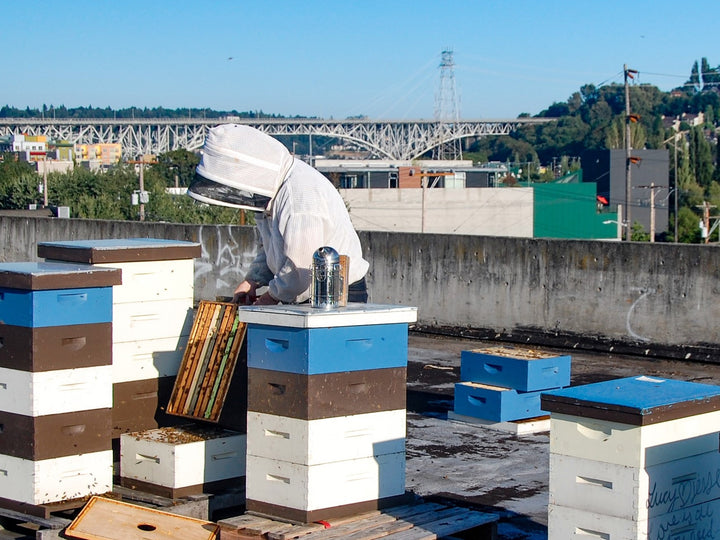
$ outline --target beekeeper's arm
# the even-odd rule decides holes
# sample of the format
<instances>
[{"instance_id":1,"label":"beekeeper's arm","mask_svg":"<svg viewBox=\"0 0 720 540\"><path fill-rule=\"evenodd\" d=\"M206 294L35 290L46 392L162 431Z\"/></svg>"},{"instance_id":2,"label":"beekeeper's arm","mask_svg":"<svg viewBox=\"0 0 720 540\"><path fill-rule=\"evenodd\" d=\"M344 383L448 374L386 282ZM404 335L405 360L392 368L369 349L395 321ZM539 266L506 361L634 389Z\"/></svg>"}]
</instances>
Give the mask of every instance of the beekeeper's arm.
<instances>
[{"instance_id":1,"label":"beekeeper's arm","mask_svg":"<svg viewBox=\"0 0 720 540\"><path fill-rule=\"evenodd\" d=\"M293 213L286 219L280 218L279 227L282 237L282 250L283 258L280 262L280 268L269 284L268 294L272 297L285 303L302 302L310 298L311 267L313 254L318 248L323 246L325 221L318 215L314 213Z\"/></svg>"},{"instance_id":2,"label":"beekeeper's arm","mask_svg":"<svg viewBox=\"0 0 720 540\"><path fill-rule=\"evenodd\" d=\"M257 299L256 292L257 289L268 284L274 277L272 272L267 265L266 253L263 247L260 235L258 235L257 255L251 264L249 269L244 279L234 291L233 302L243 305L249 305L255 303Z\"/></svg>"}]
</instances>

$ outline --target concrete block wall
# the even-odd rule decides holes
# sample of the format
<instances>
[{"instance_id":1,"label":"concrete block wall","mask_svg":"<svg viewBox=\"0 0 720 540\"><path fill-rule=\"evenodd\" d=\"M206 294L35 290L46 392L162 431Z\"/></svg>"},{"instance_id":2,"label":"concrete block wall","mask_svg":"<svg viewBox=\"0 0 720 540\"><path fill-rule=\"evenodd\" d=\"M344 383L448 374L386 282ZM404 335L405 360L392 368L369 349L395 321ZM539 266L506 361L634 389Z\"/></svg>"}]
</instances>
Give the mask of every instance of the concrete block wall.
<instances>
[{"instance_id":1,"label":"concrete block wall","mask_svg":"<svg viewBox=\"0 0 720 540\"><path fill-rule=\"evenodd\" d=\"M717 246L494 237L365 231L360 234L370 266L368 278L371 302L418 306L416 330L477 338L695 360L720 362L720 250ZM14 217L1 216L0 221L0 261L35 261L38 241L144 237L192 241L202 244L202 255L195 262L195 301L230 295L255 255L255 232L253 227Z\"/></svg>"}]
</instances>

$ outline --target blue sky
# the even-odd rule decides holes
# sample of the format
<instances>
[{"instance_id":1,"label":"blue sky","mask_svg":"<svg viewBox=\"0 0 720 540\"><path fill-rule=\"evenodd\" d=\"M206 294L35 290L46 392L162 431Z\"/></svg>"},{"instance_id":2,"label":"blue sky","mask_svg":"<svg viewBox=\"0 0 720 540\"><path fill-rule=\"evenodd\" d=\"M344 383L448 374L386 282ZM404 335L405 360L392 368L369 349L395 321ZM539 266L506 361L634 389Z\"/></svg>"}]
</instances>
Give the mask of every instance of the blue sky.
<instances>
[{"instance_id":1,"label":"blue sky","mask_svg":"<svg viewBox=\"0 0 720 540\"><path fill-rule=\"evenodd\" d=\"M563 102L583 85L622 82L623 64L640 72L637 80L667 90L686 82L694 61L706 57L713 68L720 64L716 26L717 0L697 0L685 3L666 0L605 0L601 2L541 0L484 1L376 0L353 1L225 0L65 1L43 0L32 2L3 0L0 47L3 52L0 104L22 108L49 105L112 107L189 107L337 118L360 115L381 119L432 119L440 86L441 51L453 50L455 89L460 116L465 119L510 118L522 113L536 114L556 101Z\"/></svg>"}]
</instances>

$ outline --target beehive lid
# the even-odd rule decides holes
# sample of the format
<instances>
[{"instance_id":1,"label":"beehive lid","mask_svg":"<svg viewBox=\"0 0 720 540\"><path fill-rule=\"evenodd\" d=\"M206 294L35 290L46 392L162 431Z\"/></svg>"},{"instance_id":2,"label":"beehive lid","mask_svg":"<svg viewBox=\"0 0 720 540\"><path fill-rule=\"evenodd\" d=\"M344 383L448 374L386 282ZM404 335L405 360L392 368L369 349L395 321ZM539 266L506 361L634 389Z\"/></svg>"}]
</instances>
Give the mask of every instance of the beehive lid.
<instances>
[{"instance_id":1,"label":"beehive lid","mask_svg":"<svg viewBox=\"0 0 720 540\"><path fill-rule=\"evenodd\" d=\"M173 260L197 258L201 256L201 244L192 242L150 238L132 238L124 239L80 240L69 241L39 242L37 253L39 257L52 260L93 264L127 262Z\"/></svg>"},{"instance_id":2,"label":"beehive lid","mask_svg":"<svg viewBox=\"0 0 720 540\"><path fill-rule=\"evenodd\" d=\"M241 321L248 323L300 328L318 328L340 326L351 326L402 323L409 323L417 321L417 308L408 306L356 303L350 303L346 306L329 309L315 308L308 304L261 306L240 306L238 316Z\"/></svg>"},{"instance_id":3,"label":"beehive lid","mask_svg":"<svg viewBox=\"0 0 720 540\"><path fill-rule=\"evenodd\" d=\"M546 392L541 395L541 408L546 411L641 426L702 414L720 409L720 386L711 385L653 377L643 375L560 389Z\"/></svg>"},{"instance_id":4,"label":"beehive lid","mask_svg":"<svg viewBox=\"0 0 720 540\"><path fill-rule=\"evenodd\" d=\"M102 287L107 287L121 284L121 270L116 268L98 267L86 264L77 264L61 262L19 262L17 263L0 263L0 287L15 289L30 290L68 289Z\"/></svg>"}]
</instances>

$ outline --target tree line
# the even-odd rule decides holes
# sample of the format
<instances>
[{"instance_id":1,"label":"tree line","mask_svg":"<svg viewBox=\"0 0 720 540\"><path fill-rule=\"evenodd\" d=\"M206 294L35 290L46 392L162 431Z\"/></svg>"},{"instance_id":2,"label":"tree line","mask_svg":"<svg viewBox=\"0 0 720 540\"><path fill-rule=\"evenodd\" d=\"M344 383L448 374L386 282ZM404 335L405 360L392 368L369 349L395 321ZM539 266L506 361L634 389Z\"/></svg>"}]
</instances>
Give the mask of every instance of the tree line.
<instances>
[{"instance_id":1,"label":"tree line","mask_svg":"<svg viewBox=\"0 0 720 540\"><path fill-rule=\"evenodd\" d=\"M131 194L139 188L138 172L133 164L120 163L104 171L92 171L83 167L76 167L68 173L52 172L47 174L47 197L49 206L67 206L71 208L72 217L92 219L139 220L139 206L132 204ZM160 155L156 164L144 165L143 178L144 188L149 194L149 200L145 207L145 220L201 224L217 223L226 224L241 224L253 218L230 208L198 204L188 196L179 196L168 193L165 188L176 186L188 187L200 158L197 154L184 150L176 150ZM15 160L13 154L5 154L0 164L0 209L27 209L30 204L36 204L43 201L45 195L38 192L43 180L30 163Z\"/></svg>"},{"instance_id":2,"label":"tree line","mask_svg":"<svg viewBox=\"0 0 720 540\"><path fill-rule=\"evenodd\" d=\"M59 118L92 119L96 118L103 119L130 119L137 118L142 119L171 118L199 118L218 119L226 117L251 118L283 118L283 116L266 113L262 111L250 111L240 112L235 110L227 111L218 111L208 108L183 108L169 109L162 107L133 107L118 109L93 107L93 105L68 108L64 105L57 106L44 104L39 108L31 108L27 106L24 110L6 104L0 108L0 118Z\"/></svg>"}]
</instances>

